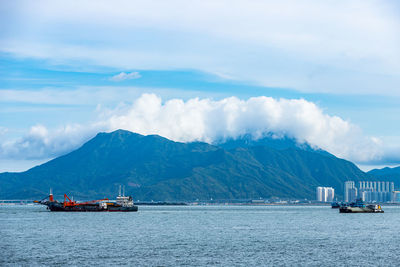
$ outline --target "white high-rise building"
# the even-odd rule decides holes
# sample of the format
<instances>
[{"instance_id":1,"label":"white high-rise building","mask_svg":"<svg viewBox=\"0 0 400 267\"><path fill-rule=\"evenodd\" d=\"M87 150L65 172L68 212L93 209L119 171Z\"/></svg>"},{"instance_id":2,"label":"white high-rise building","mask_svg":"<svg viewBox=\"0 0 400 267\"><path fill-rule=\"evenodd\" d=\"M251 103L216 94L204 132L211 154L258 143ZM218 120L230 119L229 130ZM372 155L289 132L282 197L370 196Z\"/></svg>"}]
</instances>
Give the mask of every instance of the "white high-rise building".
<instances>
[{"instance_id":1,"label":"white high-rise building","mask_svg":"<svg viewBox=\"0 0 400 267\"><path fill-rule=\"evenodd\" d=\"M333 202L334 198L334 189L332 187L328 187L330 188L327 188L327 197L326 201L329 202Z\"/></svg>"},{"instance_id":2,"label":"white high-rise building","mask_svg":"<svg viewBox=\"0 0 400 267\"><path fill-rule=\"evenodd\" d=\"M344 201L347 202L351 202L356 200L357 198L357 189L355 186L355 182L353 181L346 181L344 185ZM364 186L367 187L368 187L367 183L365 183Z\"/></svg>"},{"instance_id":3,"label":"white high-rise building","mask_svg":"<svg viewBox=\"0 0 400 267\"><path fill-rule=\"evenodd\" d=\"M322 198L323 194L323 187L317 187L316 192L316 200L318 201L322 201L323 197Z\"/></svg>"},{"instance_id":4,"label":"white high-rise building","mask_svg":"<svg viewBox=\"0 0 400 267\"><path fill-rule=\"evenodd\" d=\"M334 198L334 189L331 187L317 187L316 192L316 197L317 201L324 202L332 202Z\"/></svg>"}]
</instances>

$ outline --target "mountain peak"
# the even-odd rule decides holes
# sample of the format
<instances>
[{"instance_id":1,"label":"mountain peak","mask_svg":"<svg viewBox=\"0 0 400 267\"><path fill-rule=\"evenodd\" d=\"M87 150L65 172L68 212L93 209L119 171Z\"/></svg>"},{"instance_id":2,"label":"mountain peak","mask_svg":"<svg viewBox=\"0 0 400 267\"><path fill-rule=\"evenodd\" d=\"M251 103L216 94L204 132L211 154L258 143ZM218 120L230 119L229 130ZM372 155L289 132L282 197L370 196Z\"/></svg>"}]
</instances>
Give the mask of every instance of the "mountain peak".
<instances>
[{"instance_id":1,"label":"mountain peak","mask_svg":"<svg viewBox=\"0 0 400 267\"><path fill-rule=\"evenodd\" d=\"M121 129L117 129L117 130L110 132L99 132L96 136L96 137L111 136L139 136L137 137L143 136L143 135L126 130Z\"/></svg>"}]
</instances>

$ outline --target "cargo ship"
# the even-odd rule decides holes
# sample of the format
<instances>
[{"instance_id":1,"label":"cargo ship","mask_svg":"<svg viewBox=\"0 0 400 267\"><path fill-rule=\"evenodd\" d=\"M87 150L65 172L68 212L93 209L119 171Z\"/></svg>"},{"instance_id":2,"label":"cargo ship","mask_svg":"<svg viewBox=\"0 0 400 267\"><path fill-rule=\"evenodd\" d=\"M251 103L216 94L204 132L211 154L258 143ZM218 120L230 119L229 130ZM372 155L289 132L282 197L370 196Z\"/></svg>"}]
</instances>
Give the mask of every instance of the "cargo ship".
<instances>
[{"instance_id":1,"label":"cargo ship","mask_svg":"<svg viewBox=\"0 0 400 267\"><path fill-rule=\"evenodd\" d=\"M133 200L131 196L125 196L124 192L121 196L121 188L119 194L115 200L110 200L107 198L102 199L83 202L79 202L72 200L64 193L64 202L60 202L54 199L51 189L49 196L39 201L33 201L39 204L46 205L49 210L52 211L80 212L101 212L105 211L114 212L134 212L138 211L138 206L134 205Z\"/></svg>"},{"instance_id":2,"label":"cargo ship","mask_svg":"<svg viewBox=\"0 0 400 267\"><path fill-rule=\"evenodd\" d=\"M347 205L341 205L339 209L339 212L342 213L384 213L380 205L376 204L365 204L361 199L357 199L356 201L351 203Z\"/></svg>"}]
</instances>

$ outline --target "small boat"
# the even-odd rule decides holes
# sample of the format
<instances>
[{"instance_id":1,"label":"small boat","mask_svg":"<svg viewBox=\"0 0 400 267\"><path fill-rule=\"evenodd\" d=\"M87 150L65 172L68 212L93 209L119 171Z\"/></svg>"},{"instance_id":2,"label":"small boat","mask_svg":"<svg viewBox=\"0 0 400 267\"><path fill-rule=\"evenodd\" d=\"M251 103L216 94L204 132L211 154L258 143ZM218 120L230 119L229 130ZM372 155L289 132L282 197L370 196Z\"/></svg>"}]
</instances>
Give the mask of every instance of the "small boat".
<instances>
[{"instance_id":1,"label":"small boat","mask_svg":"<svg viewBox=\"0 0 400 267\"><path fill-rule=\"evenodd\" d=\"M340 208L341 205L336 201L331 203L331 207L335 209L336 208Z\"/></svg>"},{"instance_id":2,"label":"small boat","mask_svg":"<svg viewBox=\"0 0 400 267\"><path fill-rule=\"evenodd\" d=\"M376 204L365 204L365 202L360 199L355 200L357 201L351 203L347 205L340 206L339 211L341 213L384 213L380 205Z\"/></svg>"}]
</instances>

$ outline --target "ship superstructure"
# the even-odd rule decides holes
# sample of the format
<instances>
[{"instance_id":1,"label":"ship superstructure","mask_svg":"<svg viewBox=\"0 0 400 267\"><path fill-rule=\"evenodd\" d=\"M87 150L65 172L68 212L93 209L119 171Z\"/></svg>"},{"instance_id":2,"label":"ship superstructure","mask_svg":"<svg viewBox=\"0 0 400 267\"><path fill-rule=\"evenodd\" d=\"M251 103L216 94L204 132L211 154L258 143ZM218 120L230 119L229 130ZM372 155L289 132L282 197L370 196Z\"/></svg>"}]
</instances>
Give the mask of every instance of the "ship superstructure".
<instances>
[{"instance_id":1,"label":"ship superstructure","mask_svg":"<svg viewBox=\"0 0 400 267\"><path fill-rule=\"evenodd\" d=\"M108 207L108 211L137 211L138 209L138 207L134 205L134 204L133 200L131 196L125 196L125 186L123 187L123 191L121 195L121 185L119 188L119 194L116 199L115 201L106 201L107 207Z\"/></svg>"}]
</instances>

